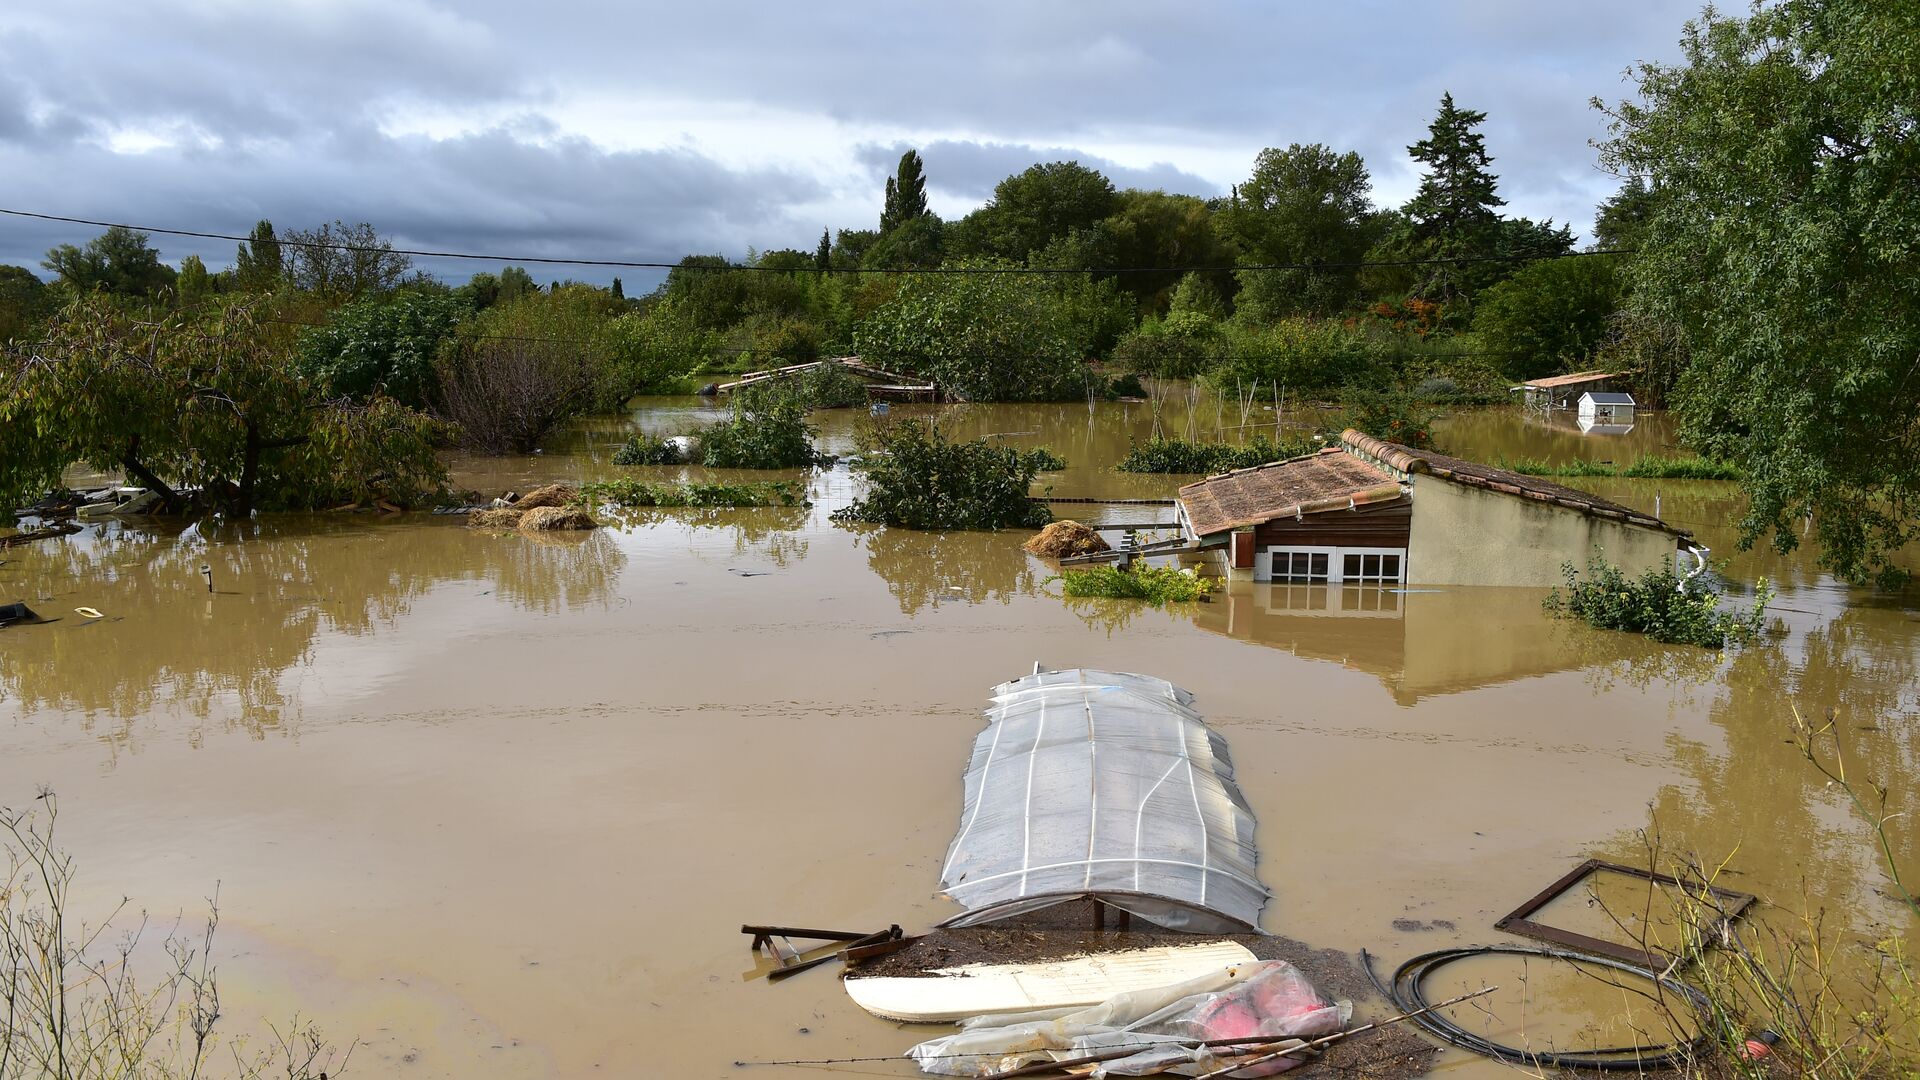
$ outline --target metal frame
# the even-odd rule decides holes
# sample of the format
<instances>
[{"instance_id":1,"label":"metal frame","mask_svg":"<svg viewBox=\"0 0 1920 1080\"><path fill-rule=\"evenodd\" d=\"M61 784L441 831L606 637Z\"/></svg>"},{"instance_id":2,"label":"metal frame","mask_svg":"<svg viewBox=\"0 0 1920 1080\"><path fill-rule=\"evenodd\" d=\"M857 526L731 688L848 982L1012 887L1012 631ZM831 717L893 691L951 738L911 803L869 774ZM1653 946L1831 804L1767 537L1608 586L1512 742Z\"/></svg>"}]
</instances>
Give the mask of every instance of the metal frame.
<instances>
[{"instance_id":1,"label":"metal frame","mask_svg":"<svg viewBox=\"0 0 1920 1080\"><path fill-rule=\"evenodd\" d=\"M1620 874L1656 884L1690 889L1696 887L1671 876L1595 858L1585 861L1494 924L1494 929L1657 970L1665 966L1667 959L1649 951L1533 921L1531 916L1595 872L1602 871ZM1756 900L1756 896L1707 884L1705 891L1724 903L1719 904L1722 922L1729 922L1741 916Z\"/></svg>"}]
</instances>

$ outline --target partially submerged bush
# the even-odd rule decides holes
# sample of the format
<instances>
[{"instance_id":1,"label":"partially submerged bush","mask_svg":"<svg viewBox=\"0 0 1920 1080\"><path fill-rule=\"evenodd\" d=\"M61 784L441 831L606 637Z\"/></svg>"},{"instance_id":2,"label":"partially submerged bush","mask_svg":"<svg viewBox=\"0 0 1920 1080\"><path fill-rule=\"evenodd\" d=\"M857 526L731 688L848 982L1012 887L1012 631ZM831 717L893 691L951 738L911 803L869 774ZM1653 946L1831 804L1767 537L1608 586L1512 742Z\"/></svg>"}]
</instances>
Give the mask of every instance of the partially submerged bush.
<instances>
[{"instance_id":1,"label":"partially submerged bush","mask_svg":"<svg viewBox=\"0 0 1920 1080\"><path fill-rule=\"evenodd\" d=\"M1306 455L1314 452L1316 445L1306 437L1288 438L1277 442L1262 435L1242 444L1193 442L1167 439L1156 439L1134 446L1116 467L1119 471L1145 473L1215 474Z\"/></svg>"},{"instance_id":2,"label":"partially submerged bush","mask_svg":"<svg viewBox=\"0 0 1920 1080\"><path fill-rule=\"evenodd\" d=\"M1341 400L1348 426L1369 435L1416 449L1433 448L1433 425L1443 414L1443 410L1413 391L1402 389L1379 389L1350 385L1343 390Z\"/></svg>"},{"instance_id":3,"label":"partially submerged bush","mask_svg":"<svg viewBox=\"0 0 1920 1080\"><path fill-rule=\"evenodd\" d=\"M1772 591L1764 579L1760 580L1754 607L1744 611L1719 609L1719 593L1695 580L1682 582L1671 566L1649 570L1637 580L1629 580L1621 569L1597 557L1590 561L1584 576L1569 562L1562 567L1567 583L1565 595L1556 587L1545 600L1546 611L1557 616L1580 619L1597 628L1642 633L1662 643L1695 645L1714 649L1750 642L1760 633Z\"/></svg>"},{"instance_id":4,"label":"partially submerged bush","mask_svg":"<svg viewBox=\"0 0 1920 1080\"><path fill-rule=\"evenodd\" d=\"M737 403L730 419L705 429L700 435L706 465L718 468L766 469L805 468L817 464L821 458L811 442L814 431L805 421L805 408L795 398L766 398L759 401Z\"/></svg>"},{"instance_id":5,"label":"partially submerged bush","mask_svg":"<svg viewBox=\"0 0 1920 1080\"><path fill-rule=\"evenodd\" d=\"M679 446L673 439L656 439L643 435L635 435L625 444L615 451L612 457L613 464L626 466L641 465L673 465L685 463Z\"/></svg>"},{"instance_id":6,"label":"partially submerged bush","mask_svg":"<svg viewBox=\"0 0 1920 1080\"><path fill-rule=\"evenodd\" d=\"M586 484L581 491L581 498L588 503L606 503L629 508L658 507L789 507L806 505L805 493L798 485L782 482L766 482L743 484L706 483L650 484L633 480L623 479Z\"/></svg>"},{"instance_id":7,"label":"partially submerged bush","mask_svg":"<svg viewBox=\"0 0 1920 1080\"><path fill-rule=\"evenodd\" d=\"M1614 477L1651 479L1738 480L1744 475L1736 465L1694 457L1669 457L1649 454L1625 466L1620 466L1610 462L1579 460L1559 465L1552 465L1542 460L1525 458L1503 463L1503 467L1527 475L1562 477Z\"/></svg>"},{"instance_id":8,"label":"partially submerged bush","mask_svg":"<svg viewBox=\"0 0 1920 1080\"><path fill-rule=\"evenodd\" d=\"M805 409L840 408L866 404L868 397L866 382L845 367L835 362L827 362L794 375L765 381L736 391L736 403L758 403L770 400L794 399Z\"/></svg>"},{"instance_id":9,"label":"partially submerged bush","mask_svg":"<svg viewBox=\"0 0 1920 1080\"><path fill-rule=\"evenodd\" d=\"M1218 589L1214 580L1170 566L1160 567L1141 565L1131 569L1114 566L1104 566L1064 571L1061 577L1064 594L1070 598L1138 599L1157 605L1198 600Z\"/></svg>"},{"instance_id":10,"label":"partially submerged bush","mask_svg":"<svg viewBox=\"0 0 1920 1080\"><path fill-rule=\"evenodd\" d=\"M1053 519L1047 506L1028 497L1035 475L1059 459L1045 451L1024 451L994 444L983 438L961 443L948 440L931 421L906 420L879 433L875 452L860 463L870 485L867 496L834 513L835 520L878 523L917 529L971 529L1040 528Z\"/></svg>"}]
</instances>

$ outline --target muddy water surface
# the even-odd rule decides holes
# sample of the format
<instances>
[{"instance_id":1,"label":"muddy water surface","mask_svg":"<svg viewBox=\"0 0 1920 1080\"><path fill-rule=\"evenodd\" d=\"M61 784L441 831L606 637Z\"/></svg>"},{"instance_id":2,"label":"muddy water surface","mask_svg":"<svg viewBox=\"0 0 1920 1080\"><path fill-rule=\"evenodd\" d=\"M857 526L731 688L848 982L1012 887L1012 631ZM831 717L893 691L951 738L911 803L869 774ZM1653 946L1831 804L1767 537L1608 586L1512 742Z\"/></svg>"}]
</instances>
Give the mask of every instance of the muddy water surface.
<instances>
[{"instance_id":1,"label":"muddy water surface","mask_svg":"<svg viewBox=\"0 0 1920 1080\"><path fill-rule=\"evenodd\" d=\"M1886 899L1860 823L1785 742L1790 706L1838 716L1857 767L1889 786L1892 812L1912 812L1920 769L1920 600L1845 590L1800 556L1734 555L1726 572L1738 591L1763 574L1781 584L1779 635L1728 658L1547 620L1532 589L1336 590L1244 585L1184 612L1061 602L1015 536L836 528L825 517L856 490L844 468L811 476L811 509L649 513L586 536L545 539L477 534L446 518L324 515L189 529L109 526L4 553L0 600L24 599L59 622L0 631L0 803L17 805L51 784L90 906L127 894L155 913L194 912L218 884L230 1023L307 1014L343 1040L358 1036L361 1076L734 1076L734 1060L894 1054L924 1034L865 1017L824 970L772 985L754 979L741 922L920 929L955 910L933 893L960 804L960 776L989 686L1041 663L1144 670L1187 686L1230 745L1259 821L1270 931L1396 961L1447 944L1504 940L1491 923L1585 857L1644 863L1647 829L1665 850L1728 857L1735 886L1792 909L1815 906L1863 933L1912 931ZM1042 479L1061 497L1166 498L1178 479L1115 474L1109 466L1156 421L1150 405L951 409L957 430L1057 449L1071 468ZM696 401L662 401L578 427L537 457L459 462L461 482L490 492L555 479L681 473L611 466L610 453L633 427L672 434L709 409ZM1606 457L1672 451L1661 417L1604 442L1502 413L1454 417L1442 440L1463 456ZM1687 523L1724 553L1741 504L1734 484L1607 481L1593 489ZM1564 1040L1615 1028L1575 1013L1602 1000L1535 974L1536 996L1484 1024ZM853 451L856 416L821 416L828 450ZM1201 406L1191 430L1237 427L1235 409ZM1165 509L1114 506L1096 519L1142 525ZM1901 823L1895 838L1916 878L1916 832ZM1162 409L1162 429L1185 435L1187 415Z\"/></svg>"}]
</instances>

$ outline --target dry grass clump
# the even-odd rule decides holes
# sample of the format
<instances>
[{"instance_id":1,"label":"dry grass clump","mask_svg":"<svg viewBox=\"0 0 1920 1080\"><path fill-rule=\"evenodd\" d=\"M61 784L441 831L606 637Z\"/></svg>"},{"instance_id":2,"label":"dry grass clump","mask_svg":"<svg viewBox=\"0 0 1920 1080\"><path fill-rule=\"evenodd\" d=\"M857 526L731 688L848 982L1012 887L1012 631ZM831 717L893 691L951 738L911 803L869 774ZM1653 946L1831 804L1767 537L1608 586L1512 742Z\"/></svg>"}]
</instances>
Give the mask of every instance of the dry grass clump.
<instances>
[{"instance_id":1,"label":"dry grass clump","mask_svg":"<svg viewBox=\"0 0 1920 1080\"><path fill-rule=\"evenodd\" d=\"M503 530L510 530L518 527L521 517L527 512L517 507L507 506L476 511L468 516L468 526L473 528Z\"/></svg>"},{"instance_id":2,"label":"dry grass clump","mask_svg":"<svg viewBox=\"0 0 1920 1080\"><path fill-rule=\"evenodd\" d=\"M1072 520L1060 520L1047 525L1023 545L1026 551L1047 558L1059 558L1109 551L1110 547L1093 528Z\"/></svg>"},{"instance_id":3,"label":"dry grass clump","mask_svg":"<svg viewBox=\"0 0 1920 1080\"><path fill-rule=\"evenodd\" d=\"M579 490L568 485L555 483L536 488L523 495L512 503L512 508L522 512L536 508L547 507L565 507L578 501L580 497Z\"/></svg>"},{"instance_id":4,"label":"dry grass clump","mask_svg":"<svg viewBox=\"0 0 1920 1080\"><path fill-rule=\"evenodd\" d=\"M517 528L526 533L567 530L589 530L597 527L597 522L584 510L578 507L556 506L543 505L526 511L519 519Z\"/></svg>"}]
</instances>

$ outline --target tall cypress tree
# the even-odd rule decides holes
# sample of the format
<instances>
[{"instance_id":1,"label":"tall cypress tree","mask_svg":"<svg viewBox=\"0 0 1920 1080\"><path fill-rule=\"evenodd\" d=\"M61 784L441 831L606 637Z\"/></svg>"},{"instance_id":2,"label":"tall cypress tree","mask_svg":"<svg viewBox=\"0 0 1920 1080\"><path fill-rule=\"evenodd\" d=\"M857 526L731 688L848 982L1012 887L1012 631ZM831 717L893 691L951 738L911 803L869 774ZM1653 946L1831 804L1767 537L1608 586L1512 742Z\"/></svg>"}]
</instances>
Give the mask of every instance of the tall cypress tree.
<instances>
[{"instance_id":1,"label":"tall cypress tree","mask_svg":"<svg viewBox=\"0 0 1920 1080\"><path fill-rule=\"evenodd\" d=\"M1497 239L1500 219L1496 209L1505 203L1496 193L1497 177L1488 170L1491 160L1478 127L1487 117L1484 112L1456 107L1450 93L1443 94L1439 113L1430 126L1428 137L1407 148L1410 155L1428 168L1414 197L1403 209L1412 223L1416 248L1423 257L1441 259L1468 259L1492 254ZM1478 277L1470 264L1442 264L1427 268L1416 294L1448 305L1466 299Z\"/></svg>"},{"instance_id":2,"label":"tall cypress tree","mask_svg":"<svg viewBox=\"0 0 1920 1080\"><path fill-rule=\"evenodd\" d=\"M898 227L928 214L922 159L916 150L908 150L900 158L895 176L886 180L884 205L879 230L883 236Z\"/></svg>"},{"instance_id":3,"label":"tall cypress tree","mask_svg":"<svg viewBox=\"0 0 1920 1080\"><path fill-rule=\"evenodd\" d=\"M824 229L815 253L814 259L816 267L823 271L831 269L831 244L830 233L828 229Z\"/></svg>"},{"instance_id":4,"label":"tall cypress tree","mask_svg":"<svg viewBox=\"0 0 1920 1080\"><path fill-rule=\"evenodd\" d=\"M278 284L285 271L283 252L270 221L260 220L249 235L249 241L237 248L235 276L241 288L251 290L271 289Z\"/></svg>"}]
</instances>

